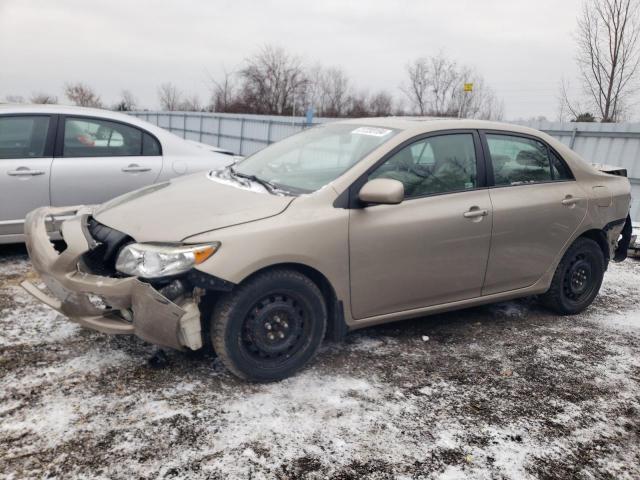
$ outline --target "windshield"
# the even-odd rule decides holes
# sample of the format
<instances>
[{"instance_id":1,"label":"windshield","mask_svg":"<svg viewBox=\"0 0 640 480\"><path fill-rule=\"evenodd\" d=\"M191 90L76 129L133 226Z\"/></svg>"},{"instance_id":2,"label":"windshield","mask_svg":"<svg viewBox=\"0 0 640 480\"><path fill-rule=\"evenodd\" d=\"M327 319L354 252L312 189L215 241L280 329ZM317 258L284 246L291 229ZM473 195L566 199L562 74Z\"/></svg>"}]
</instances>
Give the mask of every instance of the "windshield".
<instances>
[{"instance_id":1,"label":"windshield","mask_svg":"<svg viewBox=\"0 0 640 480\"><path fill-rule=\"evenodd\" d=\"M317 190L335 179L377 147L389 140L398 131L393 129L345 124L327 124L317 126L276 143L246 158L234 166L234 171L244 176L251 176L260 181L267 182L280 189L293 193L308 193Z\"/></svg>"}]
</instances>

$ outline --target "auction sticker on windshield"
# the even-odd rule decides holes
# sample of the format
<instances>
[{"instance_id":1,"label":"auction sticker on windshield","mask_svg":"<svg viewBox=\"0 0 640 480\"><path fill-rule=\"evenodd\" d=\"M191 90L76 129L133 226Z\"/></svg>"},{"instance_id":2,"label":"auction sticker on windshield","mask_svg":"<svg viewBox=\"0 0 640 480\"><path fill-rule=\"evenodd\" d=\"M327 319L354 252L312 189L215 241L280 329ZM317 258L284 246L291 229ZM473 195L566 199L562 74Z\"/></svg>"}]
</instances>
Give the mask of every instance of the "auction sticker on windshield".
<instances>
[{"instance_id":1,"label":"auction sticker on windshield","mask_svg":"<svg viewBox=\"0 0 640 480\"><path fill-rule=\"evenodd\" d=\"M360 127L350 132L353 134L367 135L372 136L381 137L386 135L392 132L392 130L383 128L371 127Z\"/></svg>"}]
</instances>

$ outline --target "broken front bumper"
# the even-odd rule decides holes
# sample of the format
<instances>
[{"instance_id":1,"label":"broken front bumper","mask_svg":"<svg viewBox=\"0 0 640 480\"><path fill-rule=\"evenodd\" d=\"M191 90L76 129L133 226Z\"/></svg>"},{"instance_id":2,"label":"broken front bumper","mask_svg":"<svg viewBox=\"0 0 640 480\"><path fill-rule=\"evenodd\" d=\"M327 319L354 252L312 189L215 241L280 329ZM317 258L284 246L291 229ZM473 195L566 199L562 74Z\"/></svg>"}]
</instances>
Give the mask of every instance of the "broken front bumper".
<instances>
[{"instance_id":1,"label":"broken front bumper","mask_svg":"<svg viewBox=\"0 0 640 480\"><path fill-rule=\"evenodd\" d=\"M196 300L185 297L179 305L166 298L150 285L133 277L117 278L101 276L83 272L79 268L84 253L97 245L87 229L87 221L92 212L91 208L82 206L57 208L45 207L34 210L27 215L25 223L26 244L33 267L40 275L47 288L47 292L28 281L22 283L23 288L36 298L81 325L91 329L110 334L134 334L143 339L155 344L179 349L188 348L195 350L202 347L200 313ZM61 232L67 247L62 253L58 253L49 239L46 228L46 222L50 217L74 215L61 224Z\"/></svg>"}]
</instances>

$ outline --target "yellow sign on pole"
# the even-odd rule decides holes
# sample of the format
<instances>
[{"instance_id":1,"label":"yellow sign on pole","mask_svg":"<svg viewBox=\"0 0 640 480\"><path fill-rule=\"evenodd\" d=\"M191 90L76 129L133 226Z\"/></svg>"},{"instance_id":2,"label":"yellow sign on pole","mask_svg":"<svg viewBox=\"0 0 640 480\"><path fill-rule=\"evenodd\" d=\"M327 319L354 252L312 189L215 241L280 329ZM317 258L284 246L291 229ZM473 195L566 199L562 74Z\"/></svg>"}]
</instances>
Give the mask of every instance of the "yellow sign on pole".
<instances>
[{"instance_id":1,"label":"yellow sign on pole","mask_svg":"<svg viewBox=\"0 0 640 480\"><path fill-rule=\"evenodd\" d=\"M464 83L464 91L467 92L472 92L473 88L473 83Z\"/></svg>"}]
</instances>

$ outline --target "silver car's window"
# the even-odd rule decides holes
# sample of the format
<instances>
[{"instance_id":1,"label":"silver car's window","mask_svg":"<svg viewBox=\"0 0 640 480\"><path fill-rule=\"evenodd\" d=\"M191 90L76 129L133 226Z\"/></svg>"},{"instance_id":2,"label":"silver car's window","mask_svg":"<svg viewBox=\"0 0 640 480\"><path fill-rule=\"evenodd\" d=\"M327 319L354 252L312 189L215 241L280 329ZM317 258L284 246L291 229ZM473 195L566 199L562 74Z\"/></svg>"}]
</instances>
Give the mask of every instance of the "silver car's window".
<instances>
[{"instance_id":1,"label":"silver car's window","mask_svg":"<svg viewBox=\"0 0 640 480\"><path fill-rule=\"evenodd\" d=\"M244 175L252 175L275 185L285 190L296 192L312 192L331 182L377 147L388 141L398 132L394 129L346 124L331 124L318 126L287 138L268 147L248 157L234 167L237 172Z\"/></svg>"},{"instance_id":2,"label":"silver car's window","mask_svg":"<svg viewBox=\"0 0 640 480\"><path fill-rule=\"evenodd\" d=\"M571 174L565 164L552 151L550 156L549 150L545 144L536 140L522 137L499 134L486 134L493 169L495 185L502 186L517 185L571 179Z\"/></svg>"},{"instance_id":3,"label":"silver car's window","mask_svg":"<svg viewBox=\"0 0 640 480\"><path fill-rule=\"evenodd\" d=\"M374 171L368 178L388 178L398 180L404 184L406 198L476 189L477 183L476 156L473 135L464 133L433 136L418 141L400 150Z\"/></svg>"},{"instance_id":4,"label":"silver car's window","mask_svg":"<svg viewBox=\"0 0 640 480\"><path fill-rule=\"evenodd\" d=\"M0 117L0 159L23 158L40 158L44 156L49 120L48 116L9 116L5 117Z\"/></svg>"},{"instance_id":5,"label":"silver car's window","mask_svg":"<svg viewBox=\"0 0 640 480\"><path fill-rule=\"evenodd\" d=\"M143 142L143 132L137 128L122 123L99 119L69 117L65 119L64 130L63 157L93 157L126 156L158 155L159 147L156 140L149 135L145 133Z\"/></svg>"},{"instance_id":6,"label":"silver car's window","mask_svg":"<svg viewBox=\"0 0 640 480\"><path fill-rule=\"evenodd\" d=\"M153 137L149 134L145 132L143 135L143 156L157 156L162 154L161 148L159 142Z\"/></svg>"}]
</instances>

